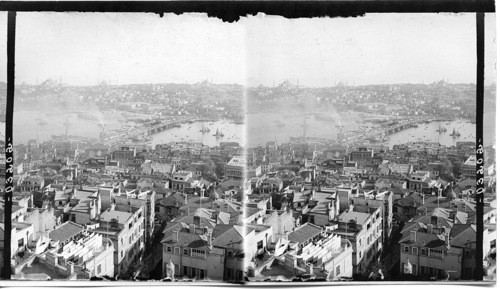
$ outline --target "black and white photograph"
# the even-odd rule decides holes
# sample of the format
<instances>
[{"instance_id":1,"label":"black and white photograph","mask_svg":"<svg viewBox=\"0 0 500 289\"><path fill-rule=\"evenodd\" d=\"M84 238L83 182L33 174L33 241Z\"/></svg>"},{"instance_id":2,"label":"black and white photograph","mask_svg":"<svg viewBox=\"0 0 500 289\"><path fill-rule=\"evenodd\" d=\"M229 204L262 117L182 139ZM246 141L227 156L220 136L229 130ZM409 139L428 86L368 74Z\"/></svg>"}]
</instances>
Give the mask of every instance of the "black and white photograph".
<instances>
[{"instance_id":1,"label":"black and white photograph","mask_svg":"<svg viewBox=\"0 0 500 289\"><path fill-rule=\"evenodd\" d=\"M243 281L243 247L242 207L244 118L243 107L245 64L242 25L234 25L201 15L170 15L162 19L153 14L127 14L19 13L17 17L16 74L16 94L14 116L14 182L12 252L12 280L88 280L94 278L123 280L178 279Z\"/></svg>"},{"instance_id":2,"label":"black and white photograph","mask_svg":"<svg viewBox=\"0 0 500 289\"><path fill-rule=\"evenodd\" d=\"M247 271L250 280L271 281L321 279L328 281L354 280L427 281L473 280L475 267L476 208L473 193L476 188L476 106L476 35L474 14L387 14L379 13L357 18L287 20L281 17L265 17L243 20L253 23L248 27L249 71L247 97L247 140L249 171L249 204L267 202L267 211L249 210L246 227L257 232L255 240L248 238L246 254L254 255ZM485 279L494 278L496 270L496 213L494 143L496 76L495 17L490 13L485 22L485 112L486 185L484 216L484 242L483 247Z\"/></svg>"},{"instance_id":3,"label":"black and white photograph","mask_svg":"<svg viewBox=\"0 0 500 289\"><path fill-rule=\"evenodd\" d=\"M388 282L496 282L496 89L496 13L435 13L369 13L347 17L288 17L258 12L228 22L206 13L163 13L21 11L0 13L0 31L12 32L0 34L0 159L1 197L0 250L2 278L17 281L64 281L81 282L134 281L203 284L221 283L272 286L282 282L314 281L335 284L381 281ZM481 178L476 165L482 163Z\"/></svg>"}]
</instances>

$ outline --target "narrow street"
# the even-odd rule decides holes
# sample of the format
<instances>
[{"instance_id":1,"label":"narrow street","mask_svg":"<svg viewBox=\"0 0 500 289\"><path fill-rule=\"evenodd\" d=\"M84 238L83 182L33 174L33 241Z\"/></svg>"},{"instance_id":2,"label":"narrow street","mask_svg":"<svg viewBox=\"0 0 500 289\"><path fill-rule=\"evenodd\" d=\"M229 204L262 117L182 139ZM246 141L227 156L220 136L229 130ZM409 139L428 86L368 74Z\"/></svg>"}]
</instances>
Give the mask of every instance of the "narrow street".
<instances>
[{"instance_id":1,"label":"narrow street","mask_svg":"<svg viewBox=\"0 0 500 289\"><path fill-rule=\"evenodd\" d=\"M140 271L136 277L136 279L142 280L157 279L161 279L162 255L162 246L161 241L163 237L163 230L166 226L166 222L165 222L155 229L150 246L146 251L141 263ZM160 268L158 273L158 267Z\"/></svg>"}]
</instances>

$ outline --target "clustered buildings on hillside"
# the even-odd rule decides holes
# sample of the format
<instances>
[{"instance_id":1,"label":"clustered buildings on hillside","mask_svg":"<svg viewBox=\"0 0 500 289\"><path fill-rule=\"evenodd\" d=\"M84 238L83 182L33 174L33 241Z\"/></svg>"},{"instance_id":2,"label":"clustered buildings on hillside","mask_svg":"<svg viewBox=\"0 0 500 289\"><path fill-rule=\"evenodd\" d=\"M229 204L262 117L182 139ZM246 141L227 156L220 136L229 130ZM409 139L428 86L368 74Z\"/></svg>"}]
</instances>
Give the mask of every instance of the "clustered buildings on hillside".
<instances>
[{"instance_id":1,"label":"clustered buildings on hillside","mask_svg":"<svg viewBox=\"0 0 500 289\"><path fill-rule=\"evenodd\" d=\"M290 142L279 145L275 142L248 150L248 166L251 171L261 171L245 183L246 201L245 223L254 234L249 239L246 254L251 261L245 265L250 280L275 280L313 277L317 279L332 280L354 279L359 280L375 279L396 280L442 280L473 279L475 266L476 245L475 170L474 143L459 143L452 148L433 143L410 143L389 148L381 146L349 148L311 139L294 139ZM496 201L494 183L494 165L489 161L485 186L484 243L483 250L485 275L492 276L496 269Z\"/></svg>"},{"instance_id":2,"label":"clustered buildings on hillside","mask_svg":"<svg viewBox=\"0 0 500 289\"><path fill-rule=\"evenodd\" d=\"M14 279L88 279L96 277L117 279L146 278L165 278L180 279L184 277L211 280L243 281L243 239L245 232L242 226L242 189L241 180L226 177L225 165L235 156L242 154L242 148L234 143L223 143L219 146L210 148L197 143L174 143L158 146L154 149L130 146L113 148L79 139L75 141L57 139L42 143L36 141L16 146L15 188L12 220L13 224L11 243L11 268ZM4 233L4 226L1 222L0 232Z\"/></svg>"},{"instance_id":3,"label":"clustered buildings on hillside","mask_svg":"<svg viewBox=\"0 0 500 289\"><path fill-rule=\"evenodd\" d=\"M473 279L475 267L477 221L475 204L474 143L459 143L453 147L445 147L435 143L410 143L389 148L379 146L348 148L327 142L295 137L288 143L269 143L265 146L245 150L234 143L222 143L217 147L208 147L197 143L187 142L159 145L153 149L137 146L111 147L78 141L54 141L16 146L15 187L11 239L11 268L14 279L28 279L153 278L237 281L307 279L332 280L401 279L440 280ZM487 161L483 250L485 275L492 276L495 271L496 241L496 201L494 185L495 171L487 150ZM0 233L5 233L1 222Z\"/></svg>"}]
</instances>

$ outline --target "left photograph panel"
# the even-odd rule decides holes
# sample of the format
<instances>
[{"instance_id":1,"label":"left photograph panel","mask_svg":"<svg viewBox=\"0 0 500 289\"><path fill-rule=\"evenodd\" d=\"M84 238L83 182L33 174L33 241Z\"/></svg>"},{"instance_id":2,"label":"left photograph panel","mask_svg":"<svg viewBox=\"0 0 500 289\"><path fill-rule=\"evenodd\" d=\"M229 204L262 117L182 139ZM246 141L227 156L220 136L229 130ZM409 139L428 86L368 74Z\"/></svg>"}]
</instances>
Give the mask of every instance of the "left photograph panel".
<instances>
[{"instance_id":1,"label":"left photograph panel","mask_svg":"<svg viewBox=\"0 0 500 289\"><path fill-rule=\"evenodd\" d=\"M15 97L13 127L14 157L14 194L12 210L11 267L13 280L88 280L243 281L243 249L242 174L238 160L244 159L244 115L245 47L243 26L229 24L202 14L164 15L137 13L18 13L16 27ZM0 105L2 133L4 129L6 77L0 73ZM7 15L0 15L3 24Z\"/></svg>"}]
</instances>

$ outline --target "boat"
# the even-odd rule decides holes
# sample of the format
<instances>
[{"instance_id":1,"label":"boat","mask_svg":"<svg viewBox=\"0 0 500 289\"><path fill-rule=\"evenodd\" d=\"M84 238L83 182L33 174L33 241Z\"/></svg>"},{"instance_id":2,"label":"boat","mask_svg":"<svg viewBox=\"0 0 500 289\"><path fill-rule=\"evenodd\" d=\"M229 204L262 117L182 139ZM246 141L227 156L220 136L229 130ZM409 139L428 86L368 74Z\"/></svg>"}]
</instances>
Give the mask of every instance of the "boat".
<instances>
[{"instance_id":1,"label":"boat","mask_svg":"<svg viewBox=\"0 0 500 289\"><path fill-rule=\"evenodd\" d=\"M459 137L461 134L457 131L456 131L454 127L452 134L451 132L450 136L455 137Z\"/></svg>"},{"instance_id":2,"label":"boat","mask_svg":"<svg viewBox=\"0 0 500 289\"><path fill-rule=\"evenodd\" d=\"M436 131L439 132L440 134L445 132L448 130L444 127L439 126L439 129Z\"/></svg>"},{"instance_id":3,"label":"boat","mask_svg":"<svg viewBox=\"0 0 500 289\"><path fill-rule=\"evenodd\" d=\"M202 129L199 131L202 132L204 134L210 132L210 129L206 127L203 125Z\"/></svg>"},{"instance_id":4,"label":"boat","mask_svg":"<svg viewBox=\"0 0 500 289\"><path fill-rule=\"evenodd\" d=\"M225 135L220 131L219 130L217 127L216 133L213 135L217 138L222 137Z\"/></svg>"}]
</instances>

